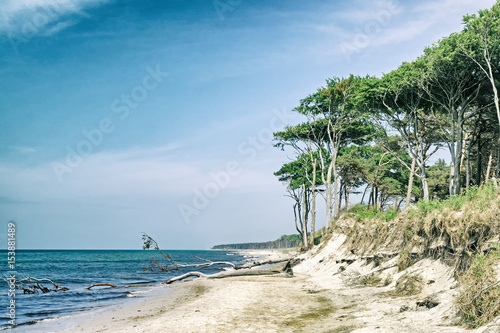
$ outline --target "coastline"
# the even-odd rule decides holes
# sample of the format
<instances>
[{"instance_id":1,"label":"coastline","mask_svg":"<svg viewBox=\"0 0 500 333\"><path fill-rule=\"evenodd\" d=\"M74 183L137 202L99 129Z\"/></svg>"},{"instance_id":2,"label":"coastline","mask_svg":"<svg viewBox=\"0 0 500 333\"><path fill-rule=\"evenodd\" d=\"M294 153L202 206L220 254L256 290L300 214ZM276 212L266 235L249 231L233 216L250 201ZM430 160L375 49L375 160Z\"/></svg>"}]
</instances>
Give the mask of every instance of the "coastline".
<instances>
[{"instance_id":1,"label":"coastline","mask_svg":"<svg viewBox=\"0 0 500 333\"><path fill-rule=\"evenodd\" d=\"M110 312L148 302L168 293L172 292L172 288L162 283L168 278L186 271L181 269L177 272L155 273L151 274L142 272L144 271L134 263L144 263L145 258L149 258L151 254L141 250L133 252L141 256L132 260L128 254L113 253L112 257L105 252L100 254L105 260L98 259L95 263L91 257L86 261L96 265L107 266L99 263L114 263L110 272L98 271L102 278L99 282L115 282L118 288L107 288L91 290L84 290L82 286L90 285L96 281L92 275L84 282L80 281L69 286L72 293L69 297L66 293L53 293L30 296L40 303L48 299L52 301L49 307L40 306L36 303L30 307L23 307L24 312L19 315L20 323L16 326L11 328L5 327L0 330L5 330L22 333L37 333L71 331L74 326L93 319ZM234 261L242 264L248 261L255 261L262 253L253 255L248 253L244 256L234 251L221 251L224 253L210 253L206 251L191 250L176 252L176 259L197 262L191 258L193 254L215 261ZM62 270L55 280L66 287L66 280L71 281L71 275L63 275L64 271ZM76 260L72 272L78 273L77 269L81 266L81 254L69 258ZM20 298L21 303L28 305L29 295ZM209 268L207 274L216 273L217 269ZM126 264L122 264L125 257ZM121 270L127 273L122 275ZM34 314L39 316L34 318ZM113 274L116 270L117 274Z\"/></svg>"},{"instance_id":2,"label":"coastline","mask_svg":"<svg viewBox=\"0 0 500 333\"><path fill-rule=\"evenodd\" d=\"M374 269L374 264L360 261L353 262L345 271L338 273L341 264L336 260L346 254L339 249L344 237L338 237L323 248L296 256L304 261L295 267L293 276L281 275L235 277L214 280L202 279L171 285L171 293L137 305L108 313L76 326L66 332L256 332L354 332L358 333L379 332L399 332L424 333L432 332L453 333L469 333L494 332L485 327L475 330L468 330L457 324L453 308L453 297L456 282L450 274L450 269L438 261L423 259L407 271L422 271L427 284L419 295L399 297L389 296L389 292L394 289L395 282L382 286L353 285L346 282L354 272L362 275ZM415 303L430 295L438 294L439 305L430 309L418 307ZM407 272L399 272L395 269L386 269L383 274L397 278ZM276 256L275 252L266 255Z\"/></svg>"}]
</instances>

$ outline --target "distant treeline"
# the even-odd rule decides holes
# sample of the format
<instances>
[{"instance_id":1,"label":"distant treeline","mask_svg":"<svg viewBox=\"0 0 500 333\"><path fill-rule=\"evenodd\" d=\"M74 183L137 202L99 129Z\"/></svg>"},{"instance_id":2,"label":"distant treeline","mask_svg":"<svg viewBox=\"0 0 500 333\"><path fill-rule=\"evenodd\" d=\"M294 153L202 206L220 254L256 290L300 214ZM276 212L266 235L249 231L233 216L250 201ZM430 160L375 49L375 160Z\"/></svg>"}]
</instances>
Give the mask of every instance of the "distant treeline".
<instances>
[{"instance_id":1,"label":"distant treeline","mask_svg":"<svg viewBox=\"0 0 500 333\"><path fill-rule=\"evenodd\" d=\"M221 250L227 250L250 249L277 249L298 247L301 243L301 239L299 235L283 235L278 239L274 241L263 242L251 243L227 244L213 246L212 249Z\"/></svg>"}]
</instances>

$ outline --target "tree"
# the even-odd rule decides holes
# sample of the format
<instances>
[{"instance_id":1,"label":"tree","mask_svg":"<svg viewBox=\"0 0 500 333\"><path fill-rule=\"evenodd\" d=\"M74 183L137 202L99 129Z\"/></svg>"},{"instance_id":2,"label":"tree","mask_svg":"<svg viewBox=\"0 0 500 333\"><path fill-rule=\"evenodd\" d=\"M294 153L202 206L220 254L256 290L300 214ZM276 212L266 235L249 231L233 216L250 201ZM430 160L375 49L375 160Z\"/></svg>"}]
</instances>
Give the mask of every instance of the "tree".
<instances>
[{"instance_id":1,"label":"tree","mask_svg":"<svg viewBox=\"0 0 500 333\"><path fill-rule=\"evenodd\" d=\"M441 138L439 134L442 126L443 120L431 114L429 110L432 106L424 97L425 91L421 88L420 83L426 77L425 66L420 60L410 63L404 63L397 69L385 75L379 80L373 78L370 85L365 87L365 99L372 99L371 103L378 112L381 128L389 126L382 142L387 152L391 153L411 174L408 185L407 206L409 205L412 191L413 175L417 176L420 180L424 200L428 200L429 194L425 170L427 162L431 156L437 152L441 144ZM401 144L405 146L412 159L411 165L399 157L395 150L400 150L400 145L396 145L397 149L391 146L390 137L387 132L392 130L398 132L401 138ZM416 173L415 166L419 167Z\"/></svg>"},{"instance_id":2,"label":"tree","mask_svg":"<svg viewBox=\"0 0 500 333\"><path fill-rule=\"evenodd\" d=\"M436 163L428 168L428 177L429 189L433 199L437 199L444 200L449 197L449 178L450 168L443 159L439 159Z\"/></svg>"},{"instance_id":3,"label":"tree","mask_svg":"<svg viewBox=\"0 0 500 333\"><path fill-rule=\"evenodd\" d=\"M286 183L288 196L294 200L293 211L294 209L295 225L296 229L301 237L304 248L308 248L313 245L314 239L314 216L312 216L311 232L312 244L310 238L308 242L308 218L311 211L311 203L314 198L316 185L321 185L321 183L312 183L311 178L315 181L321 178L311 175L318 172L309 156L305 154L298 156L297 160L284 164L279 171L275 172L274 175L279 177L279 181Z\"/></svg>"},{"instance_id":4,"label":"tree","mask_svg":"<svg viewBox=\"0 0 500 333\"><path fill-rule=\"evenodd\" d=\"M336 78L328 79L326 87L319 88L317 92L306 97L295 110L309 118L306 134L307 140L314 144L319 155L318 163L321 169L322 182L325 187L324 197L326 204L326 216L327 224L331 225L338 214L339 200L339 178L337 160L340 149L351 144L363 144L371 140L377 128L370 121L370 114L363 109L356 109L356 87L362 82L363 78L351 76L346 79Z\"/></svg>"},{"instance_id":5,"label":"tree","mask_svg":"<svg viewBox=\"0 0 500 333\"><path fill-rule=\"evenodd\" d=\"M351 146L345 147L340 150L338 161L339 169L338 174L340 178L340 197L338 210L340 210L340 205L343 196L345 202L344 208L348 209L350 195L353 189L358 188L366 183L367 173L367 165L366 161L363 157L365 154L365 147L352 145Z\"/></svg>"},{"instance_id":6,"label":"tree","mask_svg":"<svg viewBox=\"0 0 500 333\"><path fill-rule=\"evenodd\" d=\"M498 122L500 126L500 109L498 91L496 82L498 75L500 56L499 52L500 38L500 1L497 1L495 5L490 9L483 10L479 11L477 15L466 15L463 21L465 25L463 33L463 39L461 45L461 49L480 69L485 75L490 83L493 94L493 100L496 110Z\"/></svg>"},{"instance_id":7,"label":"tree","mask_svg":"<svg viewBox=\"0 0 500 333\"><path fill-rule=\"evenodd\" d=\"M427 67L430 75L420 82L429 102L433 104L433 110L437 115L442 114L448 115L449 127L446 131L448 135L446 143L451 154L450 189L450 195L460 194L461 186L461 176L460 171L462 158L464 151L464 125L466 121L477 113L478 109L476 103L481 95L481 91L484 85L484 74L476 70L476 64L461 51L464 36L454 33L437 44L425 50L425 54L421 59Z\"/></svg>"}]
</instances>

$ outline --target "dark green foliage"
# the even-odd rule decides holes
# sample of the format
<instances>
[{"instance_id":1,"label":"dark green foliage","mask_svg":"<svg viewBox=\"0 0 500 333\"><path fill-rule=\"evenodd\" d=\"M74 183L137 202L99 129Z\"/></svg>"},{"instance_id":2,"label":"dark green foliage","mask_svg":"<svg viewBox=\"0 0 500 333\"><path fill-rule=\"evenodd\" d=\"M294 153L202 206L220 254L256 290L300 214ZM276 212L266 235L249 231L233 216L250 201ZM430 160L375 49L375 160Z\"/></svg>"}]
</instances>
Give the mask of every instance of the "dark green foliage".
<instances>
[{"instance_id":1,"label":"dark green foliage","mask_svg":"<svg viewBox=\"0 0 500 333\"><path fill-rule=\"evenodd\" d=\"M432 199L438 199L443 200L449 197L449 187L450 167L446 165L446 161L439 159L435 164L427 169L427 178L429 186L430 195Z\"/></svg>"}]
</instances>

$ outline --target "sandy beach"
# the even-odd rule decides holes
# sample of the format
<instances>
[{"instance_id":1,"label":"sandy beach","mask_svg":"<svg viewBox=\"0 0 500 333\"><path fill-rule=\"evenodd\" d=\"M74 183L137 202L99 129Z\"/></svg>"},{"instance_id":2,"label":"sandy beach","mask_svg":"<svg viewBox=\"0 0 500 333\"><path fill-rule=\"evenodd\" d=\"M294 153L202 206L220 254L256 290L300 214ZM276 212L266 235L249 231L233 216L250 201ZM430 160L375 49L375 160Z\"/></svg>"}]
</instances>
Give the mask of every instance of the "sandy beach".
<instances>
[{"instance_id":1,"label":"sandy beach","mask_svg":"<svg viewBox=\"0 0 500 333\"><path fill-rule=\"evenodd\" d=\"M342 239L332 241L322 250L300 256L304 261L294 268L294 276L282 274L269 276L236 277L217 280L199 279L195 281L173 284L171 293L147 302L107 313L75 327L67 332L358 332L413 332L499 332L498 326L492 325L473 331L457 325L457 317L453 310L453 296L456 286L450 269L439 262L426 259L413 266L410 270L422 272L426 282L424 290L416 296L396 297L388 296L388 292L394 288L394 282L387 285L374 287L353 285L349 282L353 274L364 274L374 269L373 265L362 261L351 263L348 268L339 273L340 264L335 260L344 254L339 249ZM415 303L433 294L440 303L435 308L418 307ZM395 280L406 271L397 273L395 269L385 269L382 277L392 276Z\"/></svg>"}]
</instances>

